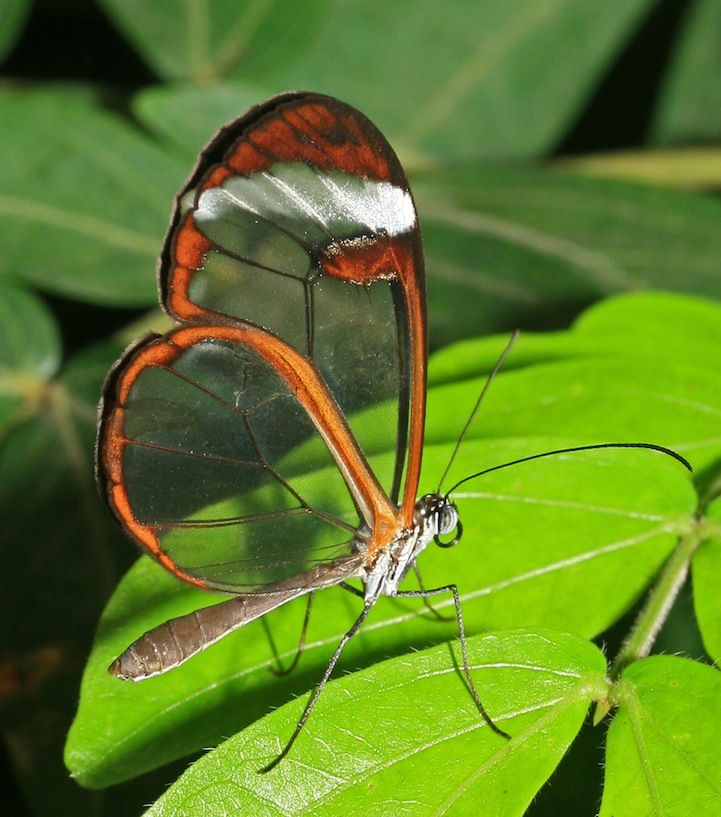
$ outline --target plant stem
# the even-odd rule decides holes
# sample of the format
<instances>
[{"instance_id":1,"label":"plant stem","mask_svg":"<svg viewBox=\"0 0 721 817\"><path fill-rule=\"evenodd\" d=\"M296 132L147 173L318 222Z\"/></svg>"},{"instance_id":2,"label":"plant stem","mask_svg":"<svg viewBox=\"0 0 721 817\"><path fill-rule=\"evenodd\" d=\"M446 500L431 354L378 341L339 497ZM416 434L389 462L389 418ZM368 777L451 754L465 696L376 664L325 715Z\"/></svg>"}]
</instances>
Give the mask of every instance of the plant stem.
<instances>
[{"instance_id":1,"label":"plant stem","mask_svg":"<svg viewBox=\"0 0 721 817\"><path fill-rule=\"evenodd\" d=\"M610 677L613 682L627 665L648 655L659 632L666 620L673 604L687 576L691 558L703 539L700 528L696 525L692 530L681 536L675 549L664 566L656 583L622 647L610 667Z\"/></svg>"}]
</instances>

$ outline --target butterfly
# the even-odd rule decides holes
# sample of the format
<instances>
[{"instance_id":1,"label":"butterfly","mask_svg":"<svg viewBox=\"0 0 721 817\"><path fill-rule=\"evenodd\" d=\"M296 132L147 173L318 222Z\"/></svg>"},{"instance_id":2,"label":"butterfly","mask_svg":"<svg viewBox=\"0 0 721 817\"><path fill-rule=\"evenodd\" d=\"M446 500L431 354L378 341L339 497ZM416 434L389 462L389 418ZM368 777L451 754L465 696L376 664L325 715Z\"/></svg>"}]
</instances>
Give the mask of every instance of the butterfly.
<instances>
[{"instance_id":1,"label":"butterfly","mask_svg":"<svg viewBox=\"0 0 721 817\"><path fill-rule=\"evenodd\" d=\"M138 680L169 670L232 631L297 597L328 587L360 579L364 609L337 648L282 758L295 740L342 651L380 596L453 594L463 637L456 586L405 592L398 587L429 542L452 546L461 535L457 509L446 495L417 496L422 456L426 387L426 301L422 242L415 205L405 174L390 144L362 113L336 99L312 93L287 93L268 100L221 129L201 153L197 165L178 195L159 262L158 279L162 307L179 325L166 334L148 336L129 348L110 373L101 403L97 451L98 479L110 506L126 531L169 572L195 587L232 594L228 601L162 624L133 643L109 668L119 678ZM465 673L481 713L496 732L506 735L487 715L470 678L463 639ZM367 455L381 447L395 450L372 470Z\"/></svg>"},{"instance_id":2,"label":"butterfly","mask_svg":"<svg viewBox=\"0 0 721 817\"><path fill-rule=\"evenodd\" d=\"M460 637L463 673L481 716L500 737L509 737L486 712L470 675L457 586L401 591L401 583L430 543L449 548L460 540L461 524L450 492L418 495L425 419L427 317L422 240L414 200L401 165L387 140L361 112L333 98L313 93L286 93L264 102L221 129L201 153L191 176L178 194L159 261L158 282L162 307L178 325L165 335L150 335L128 348L108 376L99 410L97 470L101 491L126 532L173 576L199 588L230 594L230 599L160 625L139 638L109 667L112 675L137 681L170 670L228 634L289 601L338 584L362 597L362 610L337 647L283 751L261 771L271 770L291 749L344 649L381 596L453 596ZM618 446L655 448L684 461L672 451L645 443L603 443L561 451ZM480 473L559 452L536 454Z\"/></svg>"}]
</instances>

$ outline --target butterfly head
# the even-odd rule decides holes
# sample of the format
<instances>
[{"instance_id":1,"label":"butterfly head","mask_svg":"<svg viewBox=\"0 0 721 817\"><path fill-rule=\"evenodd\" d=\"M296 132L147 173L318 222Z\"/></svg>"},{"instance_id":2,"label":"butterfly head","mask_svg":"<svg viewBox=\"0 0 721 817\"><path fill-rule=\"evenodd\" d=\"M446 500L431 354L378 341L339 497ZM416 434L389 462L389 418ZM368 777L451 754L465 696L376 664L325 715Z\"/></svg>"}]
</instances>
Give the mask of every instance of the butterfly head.
<instances>
[{"instance_id":1,"label":"butterfly head","mask_svg":"<svg viewBox=\"0 0 721 817\"><path fill-rule=\"evenodd\" d=\"M446 548L451 547L460 541L462 534L462 526L456 506L450 499L448 495L442 496L436 493L422 496L416 503L414 513L414 522L416 526L423 528L427 531L428 537L432 536L437 546ZM449 535L453 534L453 538L447 541L441 538Z\"/></svg>"}]
</instances>

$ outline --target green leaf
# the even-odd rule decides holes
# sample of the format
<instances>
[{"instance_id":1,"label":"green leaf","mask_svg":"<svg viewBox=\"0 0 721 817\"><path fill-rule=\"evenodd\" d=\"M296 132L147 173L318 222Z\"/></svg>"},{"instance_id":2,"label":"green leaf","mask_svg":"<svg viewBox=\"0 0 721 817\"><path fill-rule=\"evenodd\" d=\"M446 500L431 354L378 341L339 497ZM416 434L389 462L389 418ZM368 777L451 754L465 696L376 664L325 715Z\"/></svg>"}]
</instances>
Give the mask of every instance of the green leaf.
<instances>
[{"instance_id":1,"label":"green leaf","mask_svg":"<svg viewBox=\"0 0 721 817\"><path fill-rule=\"evenodd\" d=\"M59 335L55 322L42 303L29 293L0 281L0 436L0 441L13 426L35 410L43 400L47 381L56 372L61 352Z\"/></svg>"},{"instance_id":2,"label":"green leaf","mask_svg":"<svg viewBox=\"0 0 721 817\"><path fill-rule=\"evenodd\" d=\"M13 371L35 375L40 378L49 379L57 372L61 354L59 333L53 317L41 301L27 291L0 281L0 369L6 372Z\"/></svg>"},{"instance_id":3,"label":"green leaf","mask_svg":"<svg viewBox=\"0 0 721 817\"><path fill-rule=\"evenodd\" d=\"M674 546L675 532L695 509L695 495L680 464L654 451L608 451L545 459L488 475L458 496L465 532L462 544L450 551L432 548L419 560L426 587L458 583L467 633L526 624L557 626L591 636L606 628L635 601ZM287 665L296 651L304 603L292 603L249 625L170 673L134 685L107 675L107 666L136 638L155 625L209 603L213 597L180 584L158 566L142 558L126 576L104 613L84 679L79 711L68 741L65 760L79 781L88 786L106 786L208 745L311 687L320 676L331 651L359 612L358 600L337 588L317 595L301 666L292 675L279 679L268 672L278 656ZM361 633L345 650L338 671L367 665L380 658L457 636L451 599L436 599L434 607L452 620L438 623L415 599L381 601ZM457 468L467 474L487 463L505 462L527 452L548 450L549 440L470 442L462 449ZM436 481L450 454L449 445L426 448L426 479Z\"/></svg>"},{"instance_id":4,"label":"green leaf","mask_svg":"<svg viewBox=\"0 0 721 817\"><path fill-rule=\"evenodd\" d=\"M192 85L157 86L144 89L133 97L133 109L141 121L160 138L183 151L186 157L189 169L193 164L199 152L216 131L261 101L269 93L257 87L239 83L219 83L209 87ZM193 111L192 118L187 115L188 109Z\"/></svg>"},{"instance_id":5,"label":"green leaf","mask_svg":"<svg viewBox=\"0 0 721 817\"><path fill-rule=\"evenodd\" d=\"M718 453L718 443L715 436L721 391L721 374L691 365L666 365L662 383L647 362L598 357L593 360L593 377L588 377L591 366L589 360L574 360L543 364L511 373L504 379L499 378L484 407L483 417L471 428L471 436L487 438L499 435L525 436L563 434L564 439L573 435L587 443L616 442L652 442L672 448L690 459L698 469L709 467ZM436 396L439 401L458 406L459 427L473 405L472 389L463 384L442 387ZM439 415L429 417L426 439L431 442L445 438L446 426Z\"/></svg>"},{"instance_id":6,"label":"green leaf","mask_svg":"<svg viewBox=\"0 0 721 817\"><path fill-rule=\"evenodd\" d=\"M452 7L427 0L368 1L340 0L330 6L312 44L299 59L274 71L270 66L261 76L276 87L311 87L350 101L372 117L396 147L448 159L535 156L552 148L579 113L591 92L654 0L632 0L610 4L587 3L582 0L514 0L502 3L455 2Z\"/></svg>"},{"instance_id":7,"label":"green leaf","mask_svg":"<svg viewBox=\"0 0 721 817\"><path fill-rule=\"evenodd\" d=\"M434 344L444 344L459 337L514 328L520 322L557 326L575 315L579 303L589 303L609 294L651 287L673 289L701 295L721 295L721 279L717 273L721 247L721 234L716 228L721 219L721 204L713 197L611 180L583 178L548 170L468 167L459 170L427 173L411 178L418 205L426 250L430 301L434 306L431 315L431 337Z\"/></svg>"},{"instance_id":8,"label":"green leaf","mask_svg":"<svg viewBox=\"0 0 721 817\"><path fill-rule=\"evenodd\" d=\"M272 713L200 760L147 813L166 817L233 805L238 813L293 814L352 814L362 796L364 814L385 814L389 803L403 803L404 814L452 813L456 815L477 815L479 807L497 815L522 815L539 787L547 779L577 733L592 698L605 695L605 659L596 647L575 637L552 632L519 630L488 635L468 641L472 671L490 710L501 715L499 721L513 736L509 742L491 732L478 714L445 646L381 664L329 684L291 754L269 775L259 775L256 770L275 756L297 721L305 701L295 701ZM456 647L453 660L460 661Z\"/></svg>"},{"instance_id":9,"label":"green leaf","mask_svg":"<svg viewBox=\"0 0 721 817\"><path fill-rule=\"evenodd\" d=\"M641 149L575 156L554 162L555 168L594 177L604 177L635 182L687 189L713 190L721 185L721 148L705 146L695 146L652 150Z\"/></svg>"},{"instance_id":10,"label":"green leaf","mask_svg":"<svg viewBox=\"0 0 721 817\"><path fill-rule=\"evenodd\" d=\"M701 526L701 530L706 536L692 562L694 610L705 648L710 657L717 663L721 661L721 596L719 592L719 584L721 580L721 500L717 499L706 508L705 519Z\"/></svg>"},{"instance_id":11,"label":"green leaf","mask_svg":"<svg viewBox=\"0 0 721 817\"><path fill-rule=\"evenodd\" d=\"M708 366L716 359L714 345L721 340L721 307L718 302L693 296L661 291L642 291L613 296L593 304L577 318L570 330L553 333L521 333L521 342L516 344L504 363L503 370L527 367L531 363L571 359L583 359L589 362L598 357L630 358L650 362L658 357L660 342L666 342L664 357L676 362L699 362ZM480 339L450 345L432 354L429 376L433 385L467 378L479 372L490 373L510 335L500 337Z\"/></svg>"},{"instance_id":12,"label":"green leaf","mask_svg":"<svg viewBox=\"0 0 721 817\"><path fill-rule=\"evenodd\" d=\"M104 375L119 350L114 346L77 358L49 383L35 373L36 399L25 401L22 412L3 436L0 456L0 641L3 645L4 736L16 765L16 781L35 813L81 813L82 792L68 785L67 771L62 764L62 749L76 704L78 684L98 616L122 568L113 555L122 552L120 534L101 505L94 483L92 458L97 398ZM27 359L52 362L56 354L54 331L37 304L25 293L12 300L18 331L24 327ZM36 323L24 325L21 319L34 314ZM33 326L38 330L34 338L29 337Z\"/></svg>"},{"instance_id":13,"label":"green leaf","mask_svg":"<svg viewBox=\"0 0 721 817\"><path fill-rule=\"evenodd\" d=\"M401 151L418 204L427 256L431 341L437 347L460 337L515 328L519 323L557 326L575 316L580 304L592 302L608 294L651 287L680 289L705 295L721 289L716 271L721 250L721 236L715 226L721 221L721 205L715 198L615 180L586 178L558 171L526 168L469 166L454 171L435 168L414 173L417 156ZM145 91L135 102L142 120L162 137L183 148L190 159L220 125L239 115L260 93L249 86L227 84L210 89L182 88Z\"/></svg>"},{"instance_id":14,"label":"green leaf","mask_svg":"<svg viewBox=\"0 0 721 817\"><path fill-rule=\"evenodd\" d=\"M660 94L652 135L659 144L682 144L717 143L721 135L721 81L718 70L718 55L721 48L721 8L716 0L698 0L688 6L681 32L671 57L664 87Z\"/></svg>"},{"instance_id":15,"label":"green leaf","mask_svg":"<svg viewBox=\"0 0 721 817\"><path fill-rule=\"evenodd\" d=\"M189 80L206 84L233 72L255 72L260 75L271 66L276 70L290 61L309 45L316 27L328 5L328 0L304 0L301 26L297 23L295 8L291 14L289 7L277 3L230 0L216 0L212 3L194 3L178 4L177 0L158 0L151 4L138 0L102 0L101 4L138 51L162 78L173 80Z\"/></svg>"},{"instance_id":16,"label":"green leaf","mask_svg":"<svg viewBox=\"0 0 721 817\"><path fill-rule=\"evenodd\" d=\"M175 79L237 78L276 91L300 87L326 92L357 105L377 123L402 154L478 159L536 155L552 148L579 113L596 84L654 0L628 0L623 3L599 5L576 0L517 0L505 3L456 2L452 10L431 2L373 0L360 4L347 0L304 3L302 27L297 24L295 9L279 5L220 3L182 13L169 1L152 5L105 0L105 6L160 74ZM415 70L419 53L423 54L424 72Z\"/></svg>"},{"instance_id":17,"label":"green leaf","mask_svg":"<svg viewBox=\"0 0 721 817\"><path fill-rule=\"evenodd\" d=\"M571 341L574 349L581 345L580 354L593 355L611 347L620 354L636 359L643 358L650 361L657 357L663 343L663 359L679 363L693 363L710 367L718 360L714 350L721 341L721 307L717 301L667 292L649 291L640 293L632 293L602 301L585 311L575 323Z\"/></svg>"},{"instance_id":18,"label":"green leaf","mask_svg":"<svg viewBox=\"0 0 721 817\"><path fill-rule=\"evenodd\" d=\"M30 0L4 0L0 9L0 59L11 51L16 41L20 36L31 7Z\"/></svg>"},{"instance_id":19,"label":"green leaf","mask_svg":"<svg viewBox=\"0 0 721 817\"><path fill-rule=\"evenodd\" d=\"M619 709L610 726L606 756L606 777L600 817L638 817L642 815L663 815L667 817L719 814L721 798L721 754L718 748L717 734L721 713L721 676L717 670L686 659L668 656L655 656L633 663L624 671L616 692Z\"/></svg>"},{"instance_id":20,"label":"green leaf","mask_svg":"<svg viewBox=\"0 0 721 817\"><path fill-rule=\"evenodd\" d=\"M186 172L130 126L70 93L37 92L11 93L0 98L0 153L14 157L5 167L0 184L0 213L6 225L0 235L0 274L16 276L59 294L98 303L136 305L155 303L156 294L152 272L166 226L173 196Z\"/></svg>"},{"instance_id":21,"label":"green leaf","mask_svg":"<svg viewBox=\"0 0 721 817\"><path fill-rule=\"evenodd\" d=\"M620 295L600 301L587 309L574 323L570 331L543 334L523 333L504 363L503 372L527 367L531 364L575 360L591 364L600 357L644 361L653 369L662 345L665 361L687 364L691 362L712 369L717 363L717 344L721 344L721 308L717 302L692 296L660 291L648 291ZM429 362L429 384L438 385L490 374L510 336L476 339L448 346L434 353Z\"/></svg>"},{"instance_id":22,"label":"green leaf","mask_svg":"<svg viewBox=\"0 0 721 817\"><path fill-rule=\"evenodd\" d=\"M592 636L604 630L634 603L671 551L680 532L687 529L698 500L686 472L677 462L657 452L609 449L559 455L518 465L479 477L452 493L464 525L464 539L452 557L434 549L423 555L422 568L432 571L434 585L457 580L468 599L463 606L469 621L494 628L542 623ZM528 439L500 442L469 441L459 453L449 482L480 470L565 445L566 440ZM440 470L449 451L430 447L428 460ZM481 565L468 565L476 552Z\"/></svg>"},{"instance_id":23,"label":"green leaf","mask_svg":"<svg viewBox=\"0 0 721 817\"><path fill-rule=\"evenodd\" d=\"M505 375L498 378L484 400L483 409L470 431L470 437L516 436L544 434L577 435L586 442L633 441L667 445L692 460L700 486L713 478L715 461L719 458L718 419L721 414L721 376L715 363L714 346L705 346L721 336L721 309L713 303L652 293L615 299L589 313L571 332L539 336L523 335L510 356ZM438 401L455 407L458 434L492 364L496 360L506 338L470 341L443 350L430 366L431 382L463 379L462 383L449 383L433 394ZM427 422L426 441L447 440L448 419L431 411ZM478 378L474 394L465 381L475 372Z\"/></svg>"}]
</instances>

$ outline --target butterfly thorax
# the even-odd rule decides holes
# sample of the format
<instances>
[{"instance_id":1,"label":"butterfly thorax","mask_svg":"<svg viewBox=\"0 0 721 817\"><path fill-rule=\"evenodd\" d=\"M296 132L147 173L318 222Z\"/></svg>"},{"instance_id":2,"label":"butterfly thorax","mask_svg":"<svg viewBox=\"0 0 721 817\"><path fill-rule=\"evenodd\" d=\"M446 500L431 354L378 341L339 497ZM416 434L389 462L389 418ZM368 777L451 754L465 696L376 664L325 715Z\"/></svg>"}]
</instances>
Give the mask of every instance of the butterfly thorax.
<instances>
[{"instance_id":1,"label":"butterfly thorax","mask_svg":"<svg viewBox=\"0 0 721 817\"><path fill-rule=\"evenodd\" d=\"M419 555L434 538L454 532L458 526L458 513L454 504L446 497L435 494L427 494L420 498L415 505L413 520L413 527L400 530L388 545L377 552L374 559L362 567L361 576L365 586L365 603L373 603L380 595L395 596L401 583Z\"/></svg>"}]
</instances>

